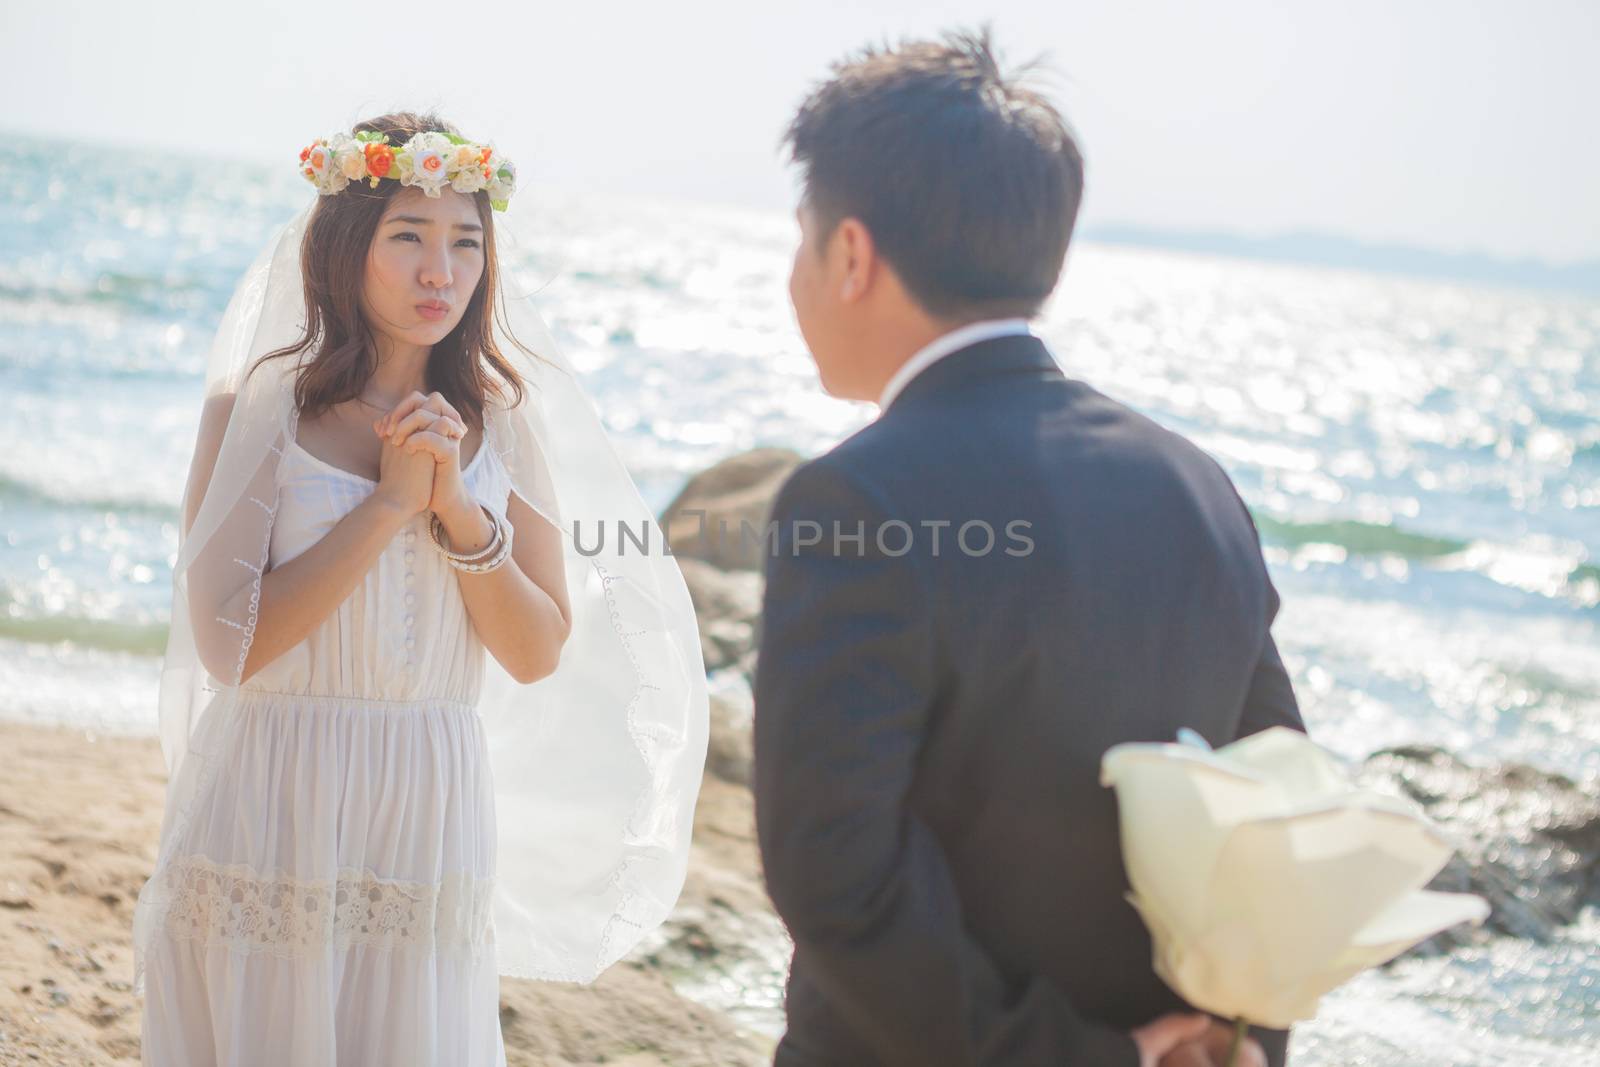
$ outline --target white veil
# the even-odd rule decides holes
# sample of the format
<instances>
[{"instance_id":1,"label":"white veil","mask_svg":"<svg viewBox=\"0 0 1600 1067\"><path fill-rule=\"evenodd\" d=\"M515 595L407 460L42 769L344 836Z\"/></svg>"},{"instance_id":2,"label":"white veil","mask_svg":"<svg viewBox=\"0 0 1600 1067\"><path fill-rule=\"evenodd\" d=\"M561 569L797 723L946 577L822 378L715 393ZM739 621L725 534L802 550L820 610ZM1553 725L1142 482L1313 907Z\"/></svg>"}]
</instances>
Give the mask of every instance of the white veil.
<instances>
[{"instance_id":1,"label":"white veil","mask_svg":"<svg viewBox=\"0 0 1600 1067\"><path fill-rule=\"evenodd\" d=\"M500 450L515 493L563 531L573 628L555 673L531 685L518 684L488 654L480 707L494 784L498 844L491 921L501 975L590 983L668 915L683 884L708 734L706 682L694 612L682 577L648 508L609 442L592 404L528 298L506 292L501 300L496 343L527 385L524 401L511 409L491 398L483 446ZM169 638L160 681L159 729L169 780L157 869L141 893L135 915L135 988L141 992L149 937L164 921L173 899L160 873L180 847L192 813L219 770L220 745L251 642L274 513L277 465L295 429L295 356L274 359L245 374L261 355L299 341L306 321L299 250L314 204L283 227L243 277L225 311L209 359L204 387L208 412L225 393L235 397L212 475L192 471L181 511L195 520L179 537ZM649 551L611 532L620 524L647 534ZM532 359L505 336L505 328L540 357ZM595 551L601 522L609 535Z\"/></svg>"}]
</instances>

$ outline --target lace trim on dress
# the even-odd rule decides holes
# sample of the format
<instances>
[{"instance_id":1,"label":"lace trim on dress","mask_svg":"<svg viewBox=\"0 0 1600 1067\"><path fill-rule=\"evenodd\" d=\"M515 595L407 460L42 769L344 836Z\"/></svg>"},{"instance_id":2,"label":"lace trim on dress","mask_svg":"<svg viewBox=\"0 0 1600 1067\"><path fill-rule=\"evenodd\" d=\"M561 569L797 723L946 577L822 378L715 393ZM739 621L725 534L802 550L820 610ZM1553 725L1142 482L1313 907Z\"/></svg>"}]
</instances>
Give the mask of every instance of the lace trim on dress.
<instances>
[{"instance_id":1,"label":"lace trim on dress","mask_svg":"<svg viewBox=\"0 0 1600 1067\"><path fill-rule=\"evenodd\" d=\"M250 648L252 644L259 613L261 583L270 558L270 540L272 523L276 514L278 499L276 492L271 503L247 492L247 500L262 509L267 519L257 563L235 556L234 561L252 573L250 598L246 617L243 622L222 615L215 616L214 620L243 633L233 677L224 684L235 687L240 684ZM280 436L279 440L292 441L297 420L292 417ZM276 444L269 442L268 447L280 463L285 451ZM277 477L274 469L274 483Z\"/></svg>"},{"instance_id":2,"label":"lace trim on dress","mask_svg":"<svg viewBox=\"0 0 1600 1067\"><path fill-rule=\"evenodd\" d=\"M245 864L222 865L198 855L175 858L160 876L171 896L165 922L172 936L247 953L265 952L285 959L353 945L459 951L475 955L493 943L492 906L494 879L465 872L449 875L437 883L381 879L365 868L340 868L335 879L318 880L263 876L254 868Z\"/></svg>"}]
</instances>

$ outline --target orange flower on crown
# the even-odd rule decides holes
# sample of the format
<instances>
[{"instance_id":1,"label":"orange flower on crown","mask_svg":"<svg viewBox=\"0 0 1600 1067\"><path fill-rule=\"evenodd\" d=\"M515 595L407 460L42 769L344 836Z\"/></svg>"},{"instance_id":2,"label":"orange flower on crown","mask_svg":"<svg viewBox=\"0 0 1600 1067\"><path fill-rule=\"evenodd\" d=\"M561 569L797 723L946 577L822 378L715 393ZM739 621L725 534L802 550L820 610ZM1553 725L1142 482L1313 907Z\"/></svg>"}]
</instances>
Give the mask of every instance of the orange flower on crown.
<instances>
[{"instance_id":1,"label":"orange flower on crown","mask_svg":"<svg viewBox=\"0 0 1600 1067\"><path fill-rule=\"evenodd\" d=\"M364 147L364 152L368 173L375 178L381 178L387 176L392 166L394 159L394 150L390 145L374 142L368 142Z\"/></svg>"}]
</instances>

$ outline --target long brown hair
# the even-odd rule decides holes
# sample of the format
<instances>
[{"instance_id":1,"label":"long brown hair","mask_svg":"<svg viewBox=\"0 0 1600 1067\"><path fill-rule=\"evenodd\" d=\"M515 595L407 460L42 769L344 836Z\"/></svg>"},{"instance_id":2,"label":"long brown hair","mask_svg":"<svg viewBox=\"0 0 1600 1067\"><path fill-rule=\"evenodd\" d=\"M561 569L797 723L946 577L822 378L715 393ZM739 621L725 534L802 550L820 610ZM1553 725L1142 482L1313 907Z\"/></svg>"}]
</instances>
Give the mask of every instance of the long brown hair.
<instances>
[{"instance_id":1,"label":"long brown hair","mask_svg":"<svg viewBox=\"0 0 1600 1067\"><path fill-rule=\"evenodd\" d=\"M302 240L300 256L306 307L306 333L297 343L267 353L257 362L315 351L311 359L300 364L294 387L295 403L303 417L313 417L334 405L357 397L377 366L376 340L362 313L360 300L369 248L390 198L404 187L397 181L383 180L374 188L356 181L337 194L318 197ZM489 393L518 405L523 399L525 382L496 346L492 326L498 314L506 337L530 356L539 358L513 337L499 301L500 283L491 204L486 190L472 194L483 230L484 271L458 325L432 348L426 367L426 392L439 391L471 425L482 427ZM417 133L433 131L460 136L455 127L432 114L394 112L356 123L350 133L384 133L396 147Z\"/></svg>"}]
</instances>

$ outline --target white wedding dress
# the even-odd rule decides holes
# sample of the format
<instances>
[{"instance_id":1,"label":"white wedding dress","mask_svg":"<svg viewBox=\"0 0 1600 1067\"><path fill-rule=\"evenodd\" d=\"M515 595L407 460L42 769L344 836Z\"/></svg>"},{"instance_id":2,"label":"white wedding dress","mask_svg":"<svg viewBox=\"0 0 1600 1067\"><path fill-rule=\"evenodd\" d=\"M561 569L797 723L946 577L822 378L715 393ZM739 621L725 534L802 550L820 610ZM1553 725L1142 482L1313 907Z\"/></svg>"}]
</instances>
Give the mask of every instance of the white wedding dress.
<instances>
[{"instance_id":1,"label":"white wedding dress","mask_svg":"<svg viewBox=\"0 0 1600 1067\"><path fill-rule=\"evenodd\" d=\"M495 1067L504 1063L492 918L496 849L494 790L478 703L487 655L468 617L455 572L433 548L423 511L400 532L348 598L311 635L208 708L196 748L217 739L224 756L199 785L183 838L152 877L176 895L148 957L142 1032L143 1063L163 1067ZM278 511L270 534L270 564L280 565L313 545L377 486L372 480L332 466L291 441L277 470ZM502 455L487 435L463 471L472 495L504 517L511 483Z\"/></svg>"}]
</instances>

